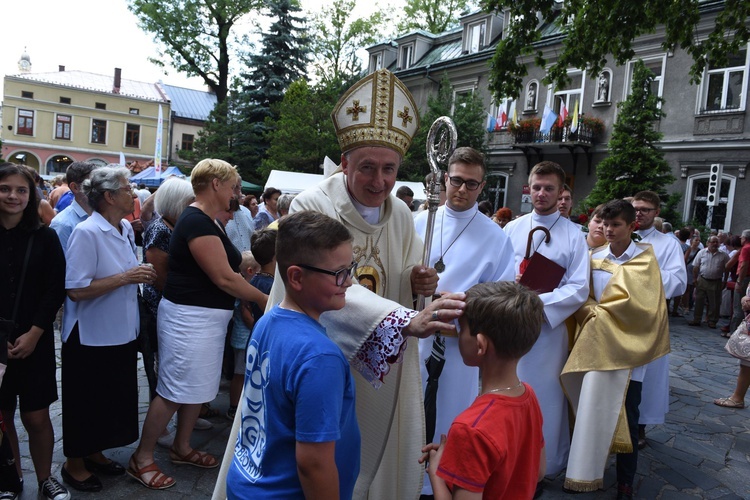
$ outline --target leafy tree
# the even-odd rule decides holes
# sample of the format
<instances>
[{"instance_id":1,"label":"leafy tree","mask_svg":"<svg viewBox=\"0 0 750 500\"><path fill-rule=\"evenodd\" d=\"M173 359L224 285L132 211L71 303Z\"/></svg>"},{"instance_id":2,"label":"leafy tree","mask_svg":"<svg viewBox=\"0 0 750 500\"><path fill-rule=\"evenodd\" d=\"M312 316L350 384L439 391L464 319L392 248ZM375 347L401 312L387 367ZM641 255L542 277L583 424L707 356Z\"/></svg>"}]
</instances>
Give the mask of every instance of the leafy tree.
<instances>
[{"instance_id":1,"label":"leafy tree","mask_svg":"<svg viewBox=\"0 0 750 500\"><path fill-rule=\"evenodd\" d=\"M236 43L241 42L234 32L235 26L242 17L259 8L262 4L261 0L129 0L128 9L138 17L140 28L153 35L159 51L159 58L149 58L154 63L162 67L168 64L188 76L199 76L215 94L219 104L225 100L229 92L230 70L230 59L236 51Z\"/></svg>"},{"instance_id":2,"label":"leafy tree","mask_svg":"<svg viewBox=\"0 0 750 500\"><path fill-rule=\"evenodd\" d=\"M669 165L664 159L662 152L657 149L656 144L664 135L653 126L664 114L658 105L664 100L652 93L651 85L655 75L639 59L634 66L633 79L630 96L618 104L618 114L609 145L609 156L597 165L597 181L592 191L584 201L584 206L591 207L615 199L623 198L644 190L654 191L666 198L666 186L675 181Z\"/></svg>"},{"instance_id":3,"label":"leafy tree","mask_svg":"<svg viewBox=\"0 0 750 500\"><path fill-rule=\"evenodd\" d=\"M318 80L326 84L338 85L343 81L349 80L360 75L362 71L362 61L356 52L361 48L374 43L381 37L381 30L385 20L383 13L379 11L366 18L355 18L352 12L356 4L356 0L334 0L331 5L322 9L314 18L312 25L313 52L315 56L314 66Z\"/></svg>"},{"instance_id":4,"label":"leafy tree","mask_svg":"<svg viewBox=\"0 0 750 500\"><path fill-rule=\"evenodd\" d=\"M323 86L312 89L303 78L290 85L279 107L279 118L272 122L273 128L268 136L270 143L267 158L263 160L259 174L266 178L272 169L308 173L322 173L320 167L326 155L338 163L340 151L330 115L340 93L338 88L333 89Z\"/></svg>"},{"instance_id":5,"label":"leafy tree","mask_svg":"<svg viewBox=\"0 0 750 500\"><path fill-rule=\"evenodd\" d=\"M448 75L444 74L436 94L428 95L427 111L420 113L420 129L415 137L399 171L399 177L416 181L423 180L425 176L430 170L426 155L427 134L433 122L441 116L450 116L453 120L458 132L457 147L468 146L483 152L485 151L486 133L485 127L486 115L483 102L477 93L470 93L458 96L454 104L453 88Z\"/></svg>"},{"instance_id":6,"label":"leafy tree","mask_svg":"<svg viewBox=\"0 0 750 500\"><path fill-rule=\"evenodd\" d=\"M407 0L406 4L403 9L403 14L397 28L399 33L406 33L415 30L424 30L434 34L439 34L457 25L459 14L469 9L471 2L468 0Z\"/></svg>"},{"instance_id":7,"label":"leafy tree","mask_svg":"<svg viewBox=\"0 0 750 500\"><path fill-rule=\"evenodd\" d=\"M607 55L611 54L619 66L634 58L633 41L640 36L653 33L662 25L665 33L662 45L665 51L672 51L679 47L692 56L694 62L690 70L692 84L699 82L708 61L720 66L727 63L728 56L745 46L750 38L747 20L750 16L750 2L743 0L727 0L723 2L706 2L701 0L598 0L481 0L484 11L506 12L512 21L505 37L498 45L492 61L490 88L496 97L517 95L527 69L520 56L533 53L537 66L544 67L548 64L540 48L534 48L532 44L542 38L539 22L557 24L565 35L548 70L546 81L562 88L568 80L567 68L590 68L591 74L598 75L606 62ZM699 36L698 25L702 9L717 11L715 24L707 36Z\"/></svg>"}]
</instances>

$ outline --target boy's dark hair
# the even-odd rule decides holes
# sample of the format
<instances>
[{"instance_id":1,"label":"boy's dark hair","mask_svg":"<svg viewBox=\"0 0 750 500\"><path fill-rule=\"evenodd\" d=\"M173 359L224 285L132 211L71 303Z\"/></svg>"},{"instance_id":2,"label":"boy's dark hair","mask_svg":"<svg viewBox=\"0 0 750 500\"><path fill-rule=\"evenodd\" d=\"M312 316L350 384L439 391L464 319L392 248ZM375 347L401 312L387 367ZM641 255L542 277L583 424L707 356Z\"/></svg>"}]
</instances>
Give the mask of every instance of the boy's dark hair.
<instances>
[{"instance_id":1,"label":"boy's dark hair","mask_svg":"<svg viewBox=\"0 0 750 500\"><path fill-rule=\"evenodd\" d=\"M636 214L633 205L624 200L616 199L608 202L603 206L600 212L600 217L605 220L609 220L621 217L628 224L634 222Z\"/></svg>"},{"instance_id":2,"label":"boy's dark hair","mask_svg":"<svg viewBox=\"0 0 750 500\"><path fill-rule=\"evenodd\" d=\"M633 201L644 201L651 204L656 208L660 208L661 204L661 200L659 196L656 192L650 191L643 191L636 193L633 197Z\"/></svg>"},{"instance_id":3,"label":"boy's dark hair","mask_svg":"<svg viewBox=\"0 0 750 500\"><path fill-rule=\"evenodd\" d=\"M503 281L482 283L473 286L466 293L464 314L472 335L483 334L488 337L493 344L498 357L511 360L519 359L531 349L539 337L543 319L543 304L537 293L515 282Z\"/></svg>"},{"instance_id":4,"label":"boy's dark hair","mask_svg":"<svg viewBox=\"0 0 750 500\"><path fill-rule=\"evenodd\" d=\"M251 236L251 249L253 256L260 266L264 266L271 262L276 254L276 244L278 231L275 229L264 228L254 232Z\"/></svg>"},{"instance_id":5,"label":"boy's dark hair","mask_svg":"<svg viewBox=\"0 0 750 500\"><path fill-rule=\"evenodd\" d=\"M485 156L480 152L470 147L459 147L454 150L449 159L447 172L451 171L450 167L454 164L459 162L474 166L475 165L481 167L483 178L486 172L485 161Z\"/></svg>"},{"instance_id":6,"label":"boy's dark hair","mask_svg":"<svg viewBox=\"0 0 750 500\"><path fill-rule=\"evenodd\" d=\"M678 239L683 242L685 242L690 238L692 233L687 227L684 227L679 230L678 235Z\"/></svg>"},{"instance_id":7,"label":"boy's dark hair","mask_svg":"<svg viewBox=\"0 0 750 500\"><path fill-rule=\"evenodd\" d=\"M290 265L305 264L315 266L321 257L320 252L331 250L344 243L352 241L352 237L348 229L341 223L319 212L307 210L291 214L279 220L276 242L276 253L277 263L283 282L287 283L287 271ZM255 247L251 248L259 263L259 259L255 252Z\"/></svg>"}]
</instances>

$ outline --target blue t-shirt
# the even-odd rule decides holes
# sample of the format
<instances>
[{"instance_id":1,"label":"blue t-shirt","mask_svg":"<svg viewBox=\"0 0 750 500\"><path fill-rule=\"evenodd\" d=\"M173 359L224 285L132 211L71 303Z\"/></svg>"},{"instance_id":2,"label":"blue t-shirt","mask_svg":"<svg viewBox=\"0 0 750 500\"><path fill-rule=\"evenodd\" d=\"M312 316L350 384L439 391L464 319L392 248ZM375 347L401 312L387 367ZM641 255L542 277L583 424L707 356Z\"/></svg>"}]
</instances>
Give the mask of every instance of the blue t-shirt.
<instances>
[{"instance_id":1,"label":"blue t-shirt","mask_svg":"<svg viewBox=\"0 0 750 500\"><path fill-rule=\"evenodd\" d=\"M295 456L296 442L335 442L335 460L338 469L341 499L351 499L360 464L360 436L355 411L355 390L348 363L340 350L326 335L325 329L309 316L275 306L257 322L248 346L244 394L240 407L242 422L235 448L234 457L227 476L227 494L229 499L257 498L270 499L303 498L303 493L297 471Z\"/></svg>"},{"instance_id":2,"label":"blue t-shirt","mask_svg":"<svg viewBox=\"0 0 750 500\"><path fill-rule=\"evenodd\" d=\"M242 307L240 299L235 301L235 307L233 315L233 325L230 340L231 346L236 349L246 349L251 332L242 319ZM274 279L271 275L256 273L251 279L250 284L266 295L270 294ZM256 322L262 317L263 312L255 302L251 302L251 310L254 321Z\"/></svg>"}]
</instances>

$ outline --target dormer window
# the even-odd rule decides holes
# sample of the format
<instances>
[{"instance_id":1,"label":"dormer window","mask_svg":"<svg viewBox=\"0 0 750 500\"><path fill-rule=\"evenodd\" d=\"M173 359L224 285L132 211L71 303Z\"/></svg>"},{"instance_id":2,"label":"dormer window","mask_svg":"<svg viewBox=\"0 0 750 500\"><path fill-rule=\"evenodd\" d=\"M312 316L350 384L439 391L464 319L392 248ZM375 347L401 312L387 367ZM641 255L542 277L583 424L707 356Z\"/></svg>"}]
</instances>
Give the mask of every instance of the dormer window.
<instances>
[{"instance_id":1,"label":"dormer window","mask_svg":"<svg viewBox=\"0 0 750 500\"><path fill-rule=\"evenodd\" d=\"M383 52L377 52L379 53L372 54L370 58L370 72L374 72L383 68Z\"/></svg>"},{"instance_id":2,"label":"dormer window","mask_svg":"<svg viewBox=\"0 0 750 500\"><path fill-rule=\"evenodd\" d=\"M486 21L483 21L470 25L468 29L468 35L466 47L466 51L469 53L475 53L483 49L486 44L485 38L486 30Z\"/></svg>"},{"instance_id":3,"label":"dormer window","mask_svg":"<svg viewBox=\"0 0 750 500\"><path fill-rule=\"evenodd\" d=\"M412 66L413 62L413 57L414 45L412 44L401 47L400 54L399 68L403 70L408 68Z\"/></svg>"}]
</instances>

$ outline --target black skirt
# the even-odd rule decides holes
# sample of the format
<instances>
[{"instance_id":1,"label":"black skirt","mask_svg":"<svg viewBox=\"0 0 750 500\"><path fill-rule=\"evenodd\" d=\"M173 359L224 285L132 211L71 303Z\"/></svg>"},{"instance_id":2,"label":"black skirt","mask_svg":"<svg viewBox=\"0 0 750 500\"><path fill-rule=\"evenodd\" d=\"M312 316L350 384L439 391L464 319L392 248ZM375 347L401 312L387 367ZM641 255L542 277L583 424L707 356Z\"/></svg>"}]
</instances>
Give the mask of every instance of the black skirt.
<instances>
[{"instance_id":1,"label":"black skirt","mask_svg":"<svg viewBox=\"0 0 750 500\"><path fill-rule=\"evenodd\" d=\"M63 450L66 457L77 458L84 457L103 450L129 445L139 438L138 415L137 352L137 340L118 346L86 346L80 344L78 327L76 323L67 341L62 344L62 402Z\"/></svg>"}]
</instances>

